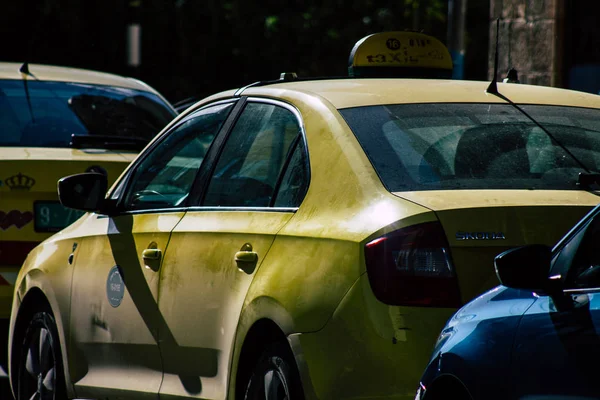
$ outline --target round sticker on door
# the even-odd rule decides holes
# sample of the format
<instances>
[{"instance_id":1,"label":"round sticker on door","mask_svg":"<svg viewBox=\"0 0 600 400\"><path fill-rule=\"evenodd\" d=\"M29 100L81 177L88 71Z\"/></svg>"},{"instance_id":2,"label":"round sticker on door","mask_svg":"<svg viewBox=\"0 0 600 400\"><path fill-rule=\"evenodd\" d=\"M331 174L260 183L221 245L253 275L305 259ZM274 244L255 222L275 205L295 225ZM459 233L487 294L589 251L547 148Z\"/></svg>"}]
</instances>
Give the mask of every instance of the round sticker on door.
<instances>
[{"instance_id":1,"label":"round sticker on door","mask_svg":"<svg viewBox=\"0 0 600 400\"><path fill-rule=\"evenodd\" d=\"M108 276L107 283L107 297L109 302L111 306L116 307L120 305L122 300L124 296L125 287L121 272L119 266L115 265L110 271Z\"/></svg>"}]
</instances>

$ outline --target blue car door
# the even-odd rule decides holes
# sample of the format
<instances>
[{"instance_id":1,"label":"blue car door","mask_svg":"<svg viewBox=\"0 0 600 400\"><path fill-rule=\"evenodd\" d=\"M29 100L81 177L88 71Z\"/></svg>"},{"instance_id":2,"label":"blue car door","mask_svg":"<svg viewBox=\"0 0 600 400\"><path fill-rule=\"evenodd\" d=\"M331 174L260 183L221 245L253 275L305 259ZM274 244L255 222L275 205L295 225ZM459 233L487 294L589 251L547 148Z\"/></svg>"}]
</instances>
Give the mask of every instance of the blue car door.
<instances>
[{"instance_id":1,"label":"blue car door","mask_svg":"<svg viewBox=\"0 0 600 400\"><path fill-rule=\"evenodd\" d=\"M598 366L600 362L600 214L597 214L571 234L567 242L555 253L550 276L560 284L560 289L553 295L540 295L536 301L523 316L515 337L512 358L512 366L514 398L557 399L600 399L600 379L598 379Z\"/></svg>"}]
</instances>

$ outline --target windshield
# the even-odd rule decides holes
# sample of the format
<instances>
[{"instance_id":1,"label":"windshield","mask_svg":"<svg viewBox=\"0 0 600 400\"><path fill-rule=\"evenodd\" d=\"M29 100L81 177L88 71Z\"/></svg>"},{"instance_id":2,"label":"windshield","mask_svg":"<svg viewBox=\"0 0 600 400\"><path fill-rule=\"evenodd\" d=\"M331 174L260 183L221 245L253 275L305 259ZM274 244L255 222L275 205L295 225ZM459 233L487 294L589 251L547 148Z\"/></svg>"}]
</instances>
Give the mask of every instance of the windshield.
<instances>
[{"instance_id":1,"label":"windshield","mask_svg":"<svg viewBox=\"0 0 600 400\"><path fill-rule=\"evenodd\" d=\"M126 139L140 139L147 143L176 115L173 110L158 96L152 93L126 88L76 83L33 81L27 81L27 91L23 80L0 80L0 146L45 147L69 147L72 142L72 135L88 137L93 136L115 138L110 142L111 148L119 148L120 141L127 145ZM102 147L108 141L89 137L90 143L94 147Z\"/></svg>"},{"instance_id":2,"label":"windshield","mask_svg":"<svg viewBox=\"0 0 600 400\"><path fill-rule=\"evenodd\" d=\"M339 110L356 136L386 187L392 192L401 191L455 189L578 189L576 184L579 172L584 172L579 163L522 113L510 105L500 104L406 104L402 105L371 106ZM570 107L530 105L521 107L550 132L591 172L598 171L600 163L600 110Z\"/></svg>"}]
</instances>

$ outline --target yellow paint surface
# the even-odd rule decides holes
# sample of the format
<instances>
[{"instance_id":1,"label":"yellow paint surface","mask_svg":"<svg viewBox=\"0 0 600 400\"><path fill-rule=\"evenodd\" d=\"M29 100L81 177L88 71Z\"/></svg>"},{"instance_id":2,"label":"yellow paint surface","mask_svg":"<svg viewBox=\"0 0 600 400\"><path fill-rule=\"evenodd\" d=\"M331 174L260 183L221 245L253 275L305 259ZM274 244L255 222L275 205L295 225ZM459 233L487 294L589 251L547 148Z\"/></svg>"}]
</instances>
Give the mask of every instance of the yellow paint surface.
<instances>
[{"instance_id":1,"label":"yellow paint surface","mask_svg":"<svg viewBox=\"0 0 600 400\"><path fill-rule=\"evenodd\" d=\"M298 210L221 209L213 207L99 218L92 213L35 249L18 279L17 294L22 297L34 286L43 289L59 318L61 339L70 352L65 354L69 378L81 396L102 397L138 389L144 397L152 397L160 386L164 398L233 398L238 361L247 334L257 322L268 318L293 343L308 398L413 398L417 382L441 327L455 309L386 306L376 299L371 289L364 260L365 243L393 231L421 223L439 221L444 230L464 302L495 284L492 257L507 247L536 242L551 244L599 200L596 195L581 191L461 191L388 193L337 108L372 104L424 102L503 102L485 92L486 82L366 79L283 83L246 89L244 95L277 99L292 104L301 114L310 163L310 187ZM600 97L540 87L498 85L515 102L572 105L600 108ZM123 266L127 290L121 306L112 308L106 299L106 279L111 268L116 264ZM459 241L457 232L502 232L504 240ZM161 263L148 267L141 255L145 249L162 249ZM242 265L234 259L239 251L255 251L257 265ZM75 241L78 245L74 266L64 266ZM230 96L231 91L215 95L193 107Z\"/></svg>"}]
</instances>

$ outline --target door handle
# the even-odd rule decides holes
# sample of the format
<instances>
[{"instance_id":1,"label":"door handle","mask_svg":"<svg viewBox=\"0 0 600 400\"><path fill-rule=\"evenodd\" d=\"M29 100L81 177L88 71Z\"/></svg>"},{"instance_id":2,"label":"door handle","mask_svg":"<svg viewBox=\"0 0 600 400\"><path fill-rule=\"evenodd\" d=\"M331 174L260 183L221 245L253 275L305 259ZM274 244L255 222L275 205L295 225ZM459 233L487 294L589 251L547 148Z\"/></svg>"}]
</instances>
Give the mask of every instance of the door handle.
<instances>
[{"instance_id":1,"label":"door handle","mask_svg":"<svg viewBox=\"0 0 600 400\"><path fill-rule=\"evenodd\" d=\"M159 260L161 257L161 253L162 253L160 249L152 249L148 248L150 249L144 249L142 253L142 258L145 260Z\"/></svg>"},{"instance_id":2,"label":"door handle","mask_svg":"<svg viewBox=\"0 0 600 400\"><path fill-rule=\"evenodd\" d=\"M235 253L234 259L237 265L238 269L248 274L252 274L256 266L258 260L258 256L257 252L253 251L252 245L249 243L245 243L238 252Z\"/></svg>"},{"instance_id":3,"label":"door handle","mask_svg":"<svg viewBox=\"0 0 600 400\"><path fill-rule=\"evenodd\" d=\"M253 263L257 262L258 258L258 254L256 252L252 251L239 251L235 253L235 257L234 258L236 262L247 263Z\"/></svg>"},{"instance_id":4,"label":"door handle","mask_svg":"<svg viewBox=\"0 0 600 400\"><path fill-rule=\"evenodd\" d=\"M160 268L162 254L161 250L156 247L158 247L156 242L151 242L146 249L142 250L142 256L144 267L153 271L157 272Z\"/></svg>"}]
</instances>

